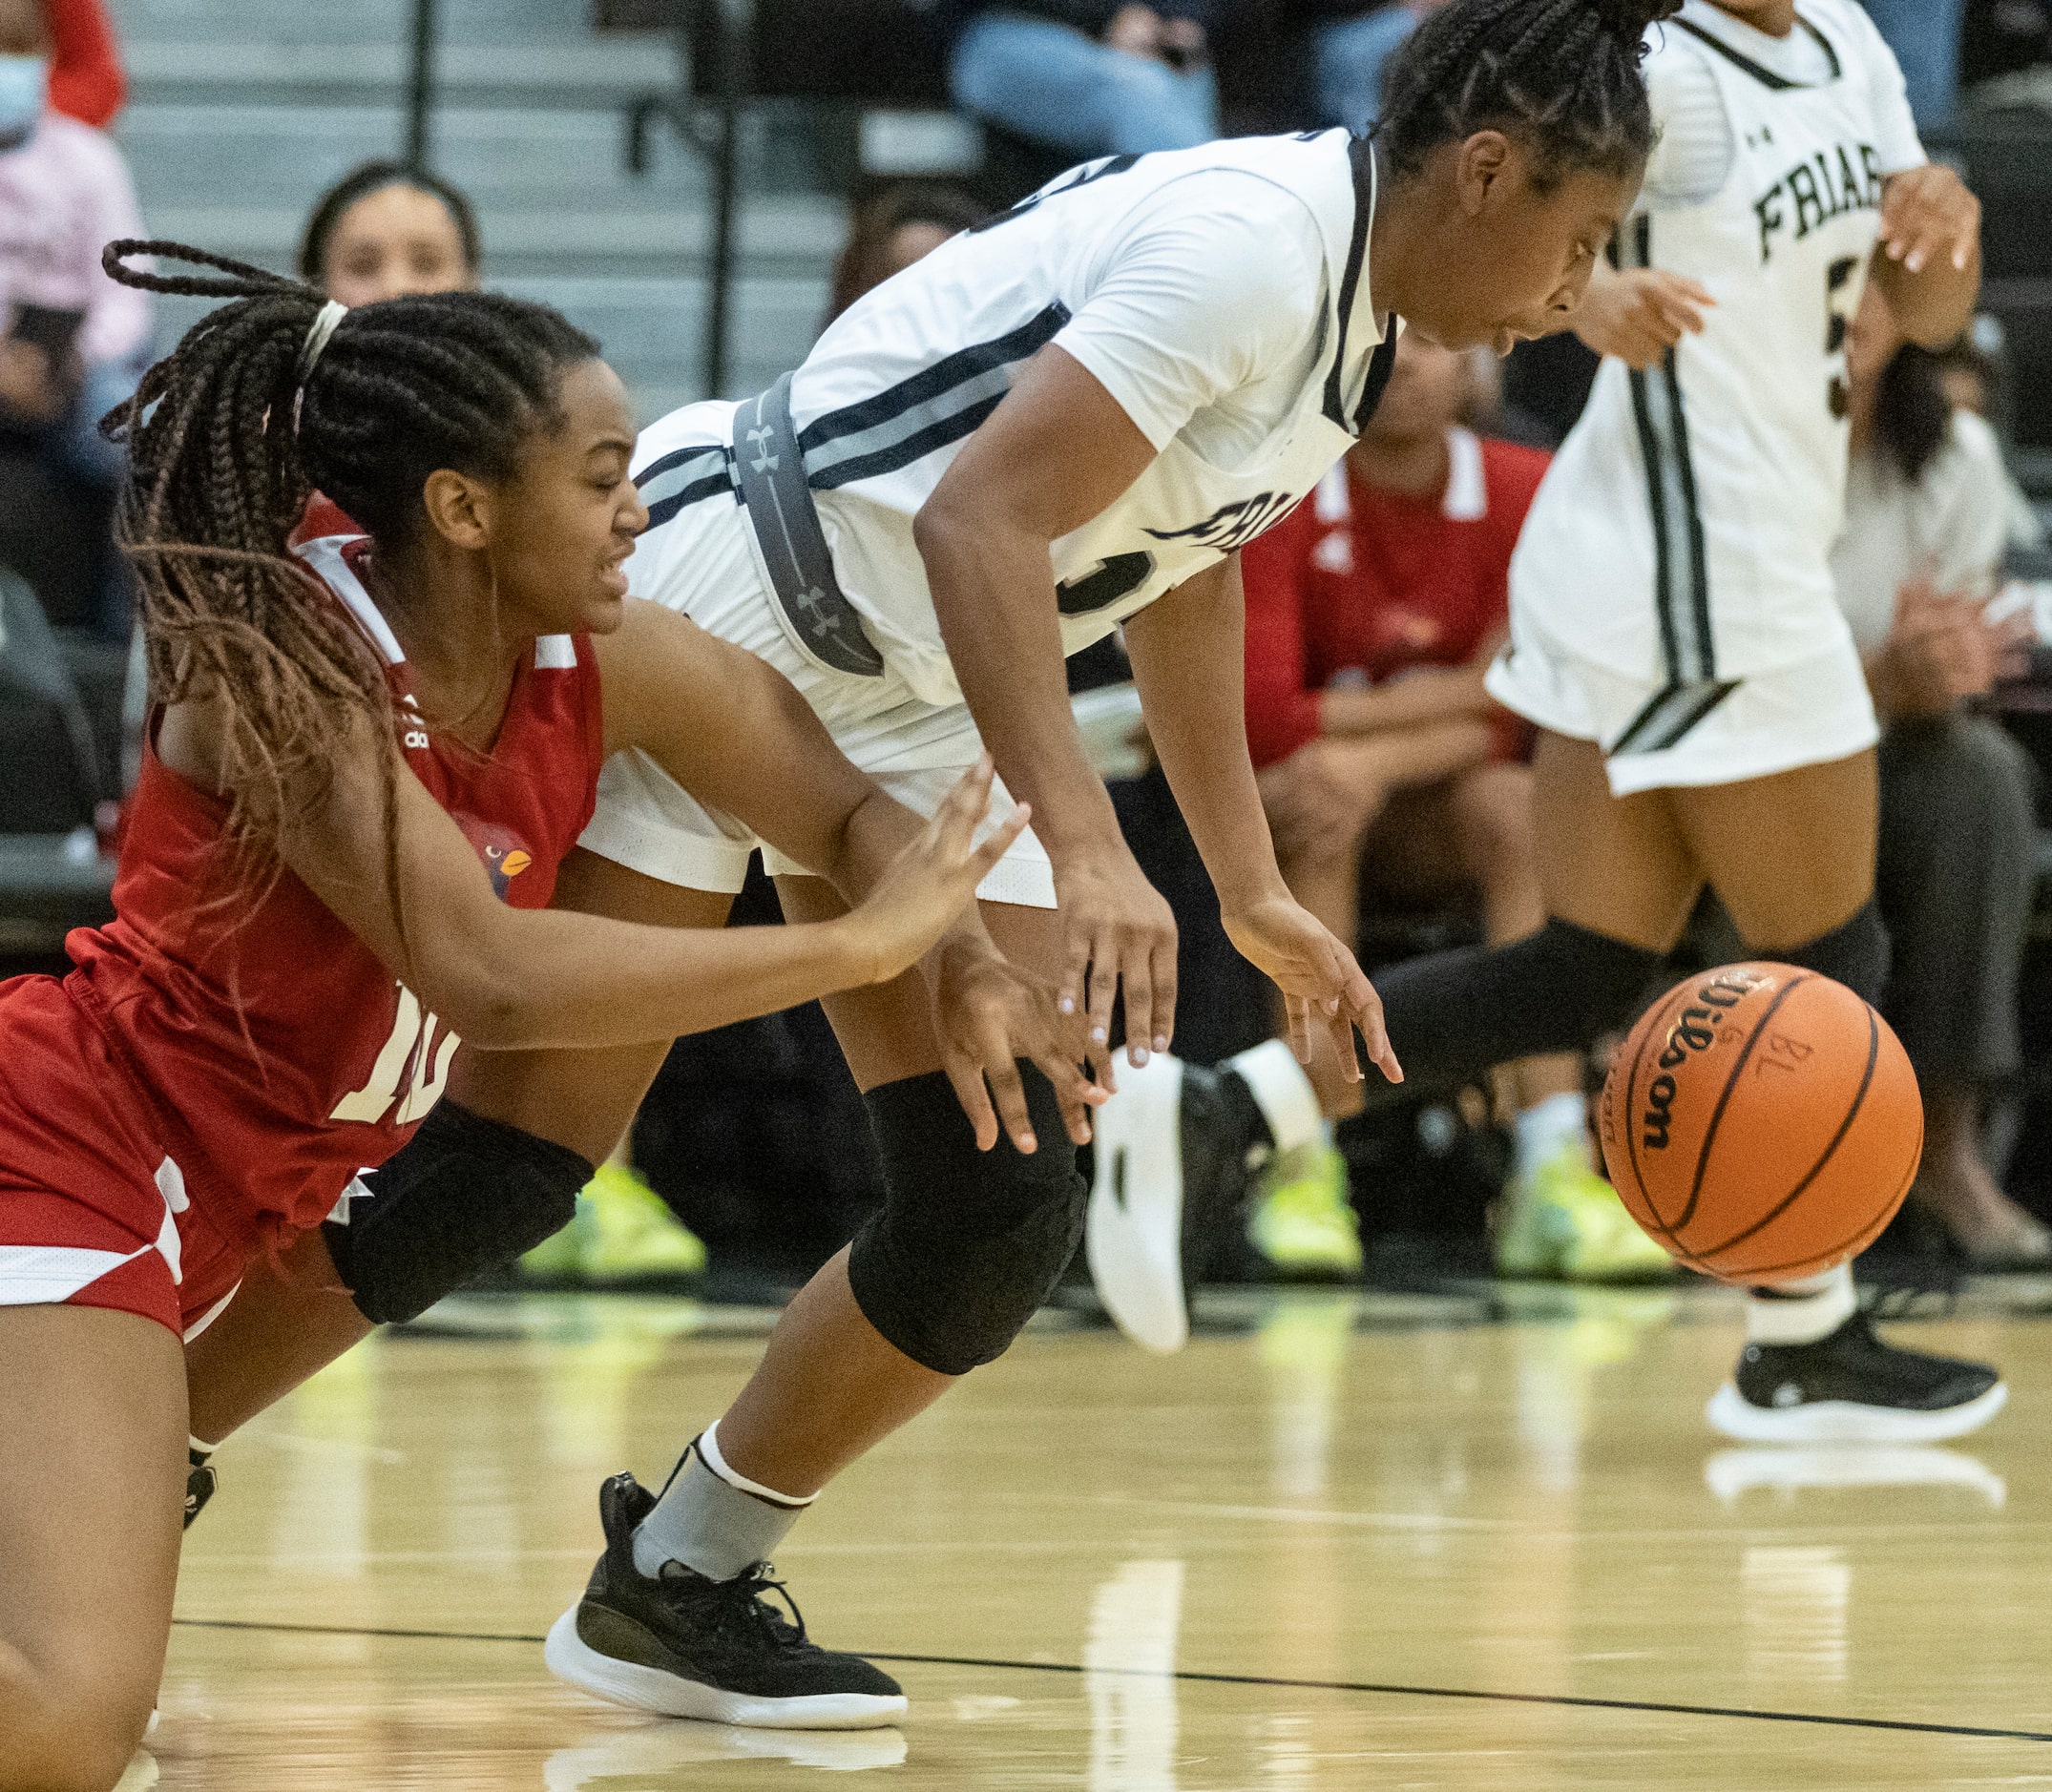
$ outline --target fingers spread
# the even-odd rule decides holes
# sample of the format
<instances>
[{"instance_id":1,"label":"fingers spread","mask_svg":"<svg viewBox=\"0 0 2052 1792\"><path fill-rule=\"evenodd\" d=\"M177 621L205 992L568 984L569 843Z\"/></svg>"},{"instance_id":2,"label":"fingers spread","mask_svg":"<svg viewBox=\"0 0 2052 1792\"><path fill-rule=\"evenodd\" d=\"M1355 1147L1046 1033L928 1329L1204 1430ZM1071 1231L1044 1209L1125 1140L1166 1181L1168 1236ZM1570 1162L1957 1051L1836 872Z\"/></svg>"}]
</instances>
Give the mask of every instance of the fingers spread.
<instances>
[{"instance_id":1,"label":"fingers spread","mask_svg":"<svg viewBox=\"0 0 2052 1792\"><path fill-rule=\"evenodd\" d=\"M995 1144L999 1135L998 1122L991 1105L979 1066L970 1057L942 1041L941 1052L943 1068L965 1114L972 1122L978 1151L990 1151Z\"/></svg>"}]
</instances>

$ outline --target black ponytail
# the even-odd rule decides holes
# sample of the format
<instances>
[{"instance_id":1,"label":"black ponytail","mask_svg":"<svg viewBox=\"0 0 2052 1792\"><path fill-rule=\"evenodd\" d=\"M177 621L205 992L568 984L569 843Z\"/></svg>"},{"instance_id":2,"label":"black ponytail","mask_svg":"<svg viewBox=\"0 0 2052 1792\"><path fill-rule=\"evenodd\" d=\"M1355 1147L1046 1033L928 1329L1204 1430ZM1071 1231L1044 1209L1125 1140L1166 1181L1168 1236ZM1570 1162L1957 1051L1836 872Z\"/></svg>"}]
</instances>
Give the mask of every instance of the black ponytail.
<instances>
[{"instance_id":1,"label":"black ponytail","mask_svg":"<svg viewBox=\"0 0 2052 1792\"><path fill-rule=\"evenodd\" d=\"M1580 168L1630 176L1644 162L1656 135L1641 66L1647 29L1679 10L1681 0L1455 0L1427 18L1392 61L1378 134L1398 175L1416 176L1437 147L1492 127L1522 139L1534 156L1535 182L1543 188Z\"/></svg>"},{"instance_id":2,"label":"black ponytail","mask_svg":"<svg viewBox=\"0 0 2052 1792\"><path fill-rule=\"evenodd\" d=\"M1881 372L1874 396L1874 427L1875 444L1906 483L1915 485L1942 448L1949 434L1953 407L1945 388L1943 357L1914 344L1903 344Z\"/></svg>"}]
</instances>

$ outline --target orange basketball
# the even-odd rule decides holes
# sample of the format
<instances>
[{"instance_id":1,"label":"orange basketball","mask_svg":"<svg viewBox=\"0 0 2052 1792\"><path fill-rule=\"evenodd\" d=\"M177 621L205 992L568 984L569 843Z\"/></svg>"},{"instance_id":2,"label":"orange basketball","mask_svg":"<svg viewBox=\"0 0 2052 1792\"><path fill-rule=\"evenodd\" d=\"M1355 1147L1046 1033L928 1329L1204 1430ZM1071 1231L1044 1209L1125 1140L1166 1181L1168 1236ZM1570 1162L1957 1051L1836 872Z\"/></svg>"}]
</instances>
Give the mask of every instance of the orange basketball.
<instances>
[{"instance_id":1,"label":"orange basketball","mask_svg":"<svg viewBox=\"0 0 2052 1792\"><path fill-rule=\"evenodd\" d=\"M1749 962L1710 971L1677 986L1641 1018L1613 1063L1599 1107L1599 1129L1610 1178L1638 1223L1686 1266L1739 1283L1793 1280L1832 1267L1871 1244L1895 1214L1916 1172L1922 1146L1922 1108L1915 1073L1895 1034L1869 1004L1838 982L1787 965Z\"/></svg>"}]
</instances>

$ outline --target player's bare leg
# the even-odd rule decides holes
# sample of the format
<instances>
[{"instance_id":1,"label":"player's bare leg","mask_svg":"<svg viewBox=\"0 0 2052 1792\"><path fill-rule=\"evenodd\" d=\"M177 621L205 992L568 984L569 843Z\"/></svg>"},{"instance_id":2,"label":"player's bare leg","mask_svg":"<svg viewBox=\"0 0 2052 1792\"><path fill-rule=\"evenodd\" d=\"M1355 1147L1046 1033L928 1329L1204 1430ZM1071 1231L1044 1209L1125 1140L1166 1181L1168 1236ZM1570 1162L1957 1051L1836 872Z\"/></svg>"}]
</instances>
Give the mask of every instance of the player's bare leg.
<instances>
[{"instance_id":1,"label":"player's bare leg","mask_svg":"<svg viewBox=\"0 0 2052 1792\"><path fill-rule=\"evenodd\" d=\"M833 1475L940 1397L958 1378L930 1369L896 1348L865 1317L848 1283L846 1249L821 1270L787 1308L754 1376L719 1424L719 1446L741 1475L795 1495L814 1495ZM858 1087L865 1092L940 1070L926 990L915 975L890 984L839 993L824 1003ZM1058 969L1061 938L1056 912L1004 904L985 904L984 920L999 948L1015 963L1054 976ZM780 878L780 900L791 921L824 921L844 910L837 895L817 878Z\"/></svg>"},{"instance_id":2,"label":"player's bare leg","mask_svg":"<svg viewBox=\"0 0 2052 1792\"><path fill-rule=\"evenodd\" d=\"M155 1321L112 1309L42 1305L0 1308L0 1430L9 1447L0 1456L0 1792L107 1792L122 1775L147 1725L162 1672L178 1559L178 1490L183 1477L186 1426L182 1365L178 1341Z\"/></svg>"}]
</instances>

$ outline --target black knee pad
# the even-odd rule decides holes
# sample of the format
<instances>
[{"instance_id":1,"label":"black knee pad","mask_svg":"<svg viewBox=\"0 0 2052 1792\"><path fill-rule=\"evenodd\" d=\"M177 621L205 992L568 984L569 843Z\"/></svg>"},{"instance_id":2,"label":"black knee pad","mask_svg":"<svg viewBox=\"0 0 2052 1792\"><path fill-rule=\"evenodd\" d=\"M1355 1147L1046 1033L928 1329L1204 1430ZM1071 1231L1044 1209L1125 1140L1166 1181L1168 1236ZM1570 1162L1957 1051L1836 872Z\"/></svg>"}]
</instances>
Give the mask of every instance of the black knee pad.
<instances>
[{"instance_id":1,"label":"black knee pad","mask_svg":"<svg viewBox=\"0 0 2052 1792\"><path fill-rule=\"evenodd\" d=\"M1841 926L1801 946L1760 955L1805 969L1843 984L1870 1003L1878 1003L1886 980L1890 952L1890 941L1876 904L1871 899Z\"/></svg>"},{"instance_id":2,"label":"black knee pad","mask_svg":"<svg viewBox=\"0 0 2052 1792\"><path fill-rule=\"evenodd\" d=\"M433 1108L410 1140L382 1167L362 1177L365 1192L351 1196L345 1221L329 1220L323 1229L338 1272L364 1316L376 1323L408 1323L483 1271L512 1261L571 1221L577 1193L594 1174L594 1166L575 1152L519 1129L481 1116L445 1099Z\"/></svg>"},{"instance_id":3,"label":"black knee pad","mask_svg":"<svg viewBox=\"0 0 2052 1792\"><path fill-rule=\"evenodd\" d=\"M1087 1195L1051 1082L1031 1064L1018 1063L1038 1150L1022 1156L1003 1135L991 1152L980 1152L948 1078L938 1072L880 1086L864 1097L884 1169L887 1201L853 1240L848 1265L851 1289L864 1315L902 1353L940 1374L959 1375L1002 1354L1056 1285L1080 1241Z\"/></svg>"}]
</instances>

